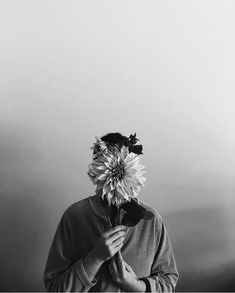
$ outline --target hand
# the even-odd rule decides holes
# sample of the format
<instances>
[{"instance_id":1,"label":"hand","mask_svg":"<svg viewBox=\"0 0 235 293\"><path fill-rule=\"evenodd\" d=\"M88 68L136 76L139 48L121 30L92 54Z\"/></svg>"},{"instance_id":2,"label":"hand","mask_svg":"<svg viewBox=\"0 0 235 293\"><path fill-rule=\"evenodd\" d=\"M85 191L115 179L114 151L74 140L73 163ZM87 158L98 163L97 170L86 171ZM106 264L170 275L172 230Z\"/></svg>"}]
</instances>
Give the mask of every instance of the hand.
<instances>
[{"instance_id":1,"label":"hand","mask_svg":"<svg viewBox=\"0 0 235 293\"><path fill-rule=\"evenodd\" d=\"M113 228L103 233L95 246L92 251L92 254L94 257L102 262L104 262L109 259L116 254L118 250L122 247L124 239L125 239L126 231L126 227L122 225Z\"/></svg>"},{"instance_id":2,"label":"hand","mask_svg":"<svg viewBox=\"0 0 235 293\"><path fill-rule=\"evenodd\" d=\"M112 260L109 265L110 273L113 280L116 283L123 289L128 292L145 292L146 288L146 286L144 282L138 279L138 278L130 265L126 263L123 259L120 251L118 251L118 252Z\"/></svg>"}]
</instances>

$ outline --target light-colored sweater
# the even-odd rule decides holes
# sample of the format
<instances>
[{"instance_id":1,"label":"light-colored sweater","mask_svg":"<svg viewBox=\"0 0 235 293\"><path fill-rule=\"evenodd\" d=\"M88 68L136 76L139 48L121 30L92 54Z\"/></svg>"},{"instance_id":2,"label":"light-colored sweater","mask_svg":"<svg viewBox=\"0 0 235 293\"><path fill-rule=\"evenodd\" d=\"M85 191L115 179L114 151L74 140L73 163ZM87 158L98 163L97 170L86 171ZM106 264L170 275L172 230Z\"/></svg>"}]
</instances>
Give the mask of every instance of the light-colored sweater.
<instances>
[{"instance_id":1,"label":"light-colored sweater","mask_svg":"<svg viewBox=\"0 0 235 293\"><path fill-rule=\"evenodd\" d=\"M108 218L96 211L90 196L73 204L66 209L57 227L49 253L43 277L46 291L51 292L107 292L124 292L112 280L108 268L108 263L104 262L93 280L90 280L83 265L83 259L91 250L97 242L102 233L110 228ZM132 268L139 279L145 278L147 289L152 292L174 292L178 277L178 273L175 260L169 238L164 224L161 217L157 211L149 206L141 202L143 206L151 211L154 215L153 219L147 220L142 219L136 226L129 228L121 250L123 258Z\"/></svg>"}]
</instances>

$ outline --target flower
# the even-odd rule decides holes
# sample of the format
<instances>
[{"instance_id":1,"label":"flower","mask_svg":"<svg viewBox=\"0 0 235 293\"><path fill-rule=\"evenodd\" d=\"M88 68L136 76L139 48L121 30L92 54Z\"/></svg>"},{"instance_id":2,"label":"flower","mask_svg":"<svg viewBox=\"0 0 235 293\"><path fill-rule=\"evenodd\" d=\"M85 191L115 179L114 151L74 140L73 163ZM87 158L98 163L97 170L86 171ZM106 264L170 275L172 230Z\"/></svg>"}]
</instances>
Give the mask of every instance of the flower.
<instances>
[{"instance_id":1,"label":"flower","mask_svg":"<svg viewBox=\"0 0 235 293\"><path fill-rule=\"evenodd\" d=\"M100 139L101 138L95 137L96 139L96 141L90 149L94 151L93 158L94 159L95 159L101 155L103 154L107 154L108 152L108 148L105 142Z\"/></svg>"},{"instance_id":2,"label":"flower","mask_svg":"<svg viewBox=\"0 0 235 293\"><path fill-rule=\"evenodd\" d=\"M126 202L131 202L131 199L136 199L140 190L141 186L144 186L145 179L142 175L145 173L143 165L139 163L139 158L138 154L129 151L128 146L122 146L121 149L114 147L108 148L98 139L94 147L99 152L98 157L96 153L94 158L93 156L93 162L89 165L89 169L88 174L93 183L98 185L101 190L101 196L102 198L106 197L109 205L113 204L119 207Z\"/></svg>"}]
</instances>

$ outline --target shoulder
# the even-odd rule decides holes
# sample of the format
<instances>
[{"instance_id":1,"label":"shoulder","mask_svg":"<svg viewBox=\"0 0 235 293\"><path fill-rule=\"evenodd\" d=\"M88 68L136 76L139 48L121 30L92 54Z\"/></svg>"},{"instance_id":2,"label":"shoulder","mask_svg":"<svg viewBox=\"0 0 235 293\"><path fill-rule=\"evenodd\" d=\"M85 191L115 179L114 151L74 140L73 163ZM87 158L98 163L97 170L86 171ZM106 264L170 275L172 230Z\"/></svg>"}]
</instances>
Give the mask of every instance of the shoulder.
<instances>
[{"instance_id":1,"label":"shoulder","mask_svg":"<svg viewBox=\"0 0 235 293\"><path fill-rule=\"evenodd\" d=\"M160 229L163 222L163 220L160 214L157 209L144 202L140 201L139 201L144 208L148 211L152 213L152 215L153 215L151 220L153 221L155 226L156 226L157 229Z\"/></svg>"},{"instance_id":2,"label":"shoulder","mask_svg":"<svg viewBox=\"0 0 235 293\"><path fill-rule=\"evenodd\" d=\"M63 214L63 217L66 218L73 218L75 216L83 216L86 212L87 214L88 206L88 197L87 197L73 203L66 208Z\"/></svg>"}]
</instances>

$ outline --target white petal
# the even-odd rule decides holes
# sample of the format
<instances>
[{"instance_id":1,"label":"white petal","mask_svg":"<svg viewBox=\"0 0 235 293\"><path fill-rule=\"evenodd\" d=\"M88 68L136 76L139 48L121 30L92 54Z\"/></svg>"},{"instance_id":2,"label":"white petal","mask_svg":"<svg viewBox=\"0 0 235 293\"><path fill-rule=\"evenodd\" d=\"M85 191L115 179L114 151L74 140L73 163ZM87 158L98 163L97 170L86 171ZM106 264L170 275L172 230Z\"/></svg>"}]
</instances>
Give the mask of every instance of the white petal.
<instances>
[{"instance_id":1,"label":"white petal","mask_svg":"<svg viewBox=\"0 0 235 293\"><path fill-rule=\"evenodd\" d=\"M107 177L107 175L103 173L98 177L98 180L105 180Z\"/></svg>"},{"instance_id":2,"label":"white petal","mask_svg":"<svg viewBox=\"0 0 235 293\"><path fill-rule=\"evenodd\" d=\"M137 173L137 170L132 168L133 169L128 169L127 172L128 174L133 175Z\"/></svg>"},{"instance_id":3,"label":"white petal","mask_svg":"<svg viewBox=\"0 0 235 293\"><path fill-rule=\"evenodd\" d=\"M113 181L111 181L110 184L111 190L114 190L116 186L115 185Z\"/></svg>"},{"instance_id":4,"label":"white petal","mask_svg":"<svg viewBox=\"0 0 235 293\"><path fill-rule=\"evenodd\" d=\"M107 168L111 168L111 166L109 162L104 162L104 163Z\"/></svg>"},{"instance_id":5,"label":"white petal","mask_svg":"<svg viewBox=\"0 0 235 293\"><path fill-rule=\"evenodd\" d=\"M106 170L107 169L106 166L103 165L95 167L99 170Z\"/></svg>"}]
</instances>

